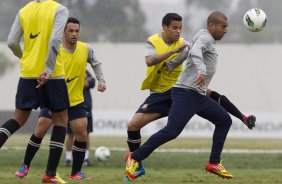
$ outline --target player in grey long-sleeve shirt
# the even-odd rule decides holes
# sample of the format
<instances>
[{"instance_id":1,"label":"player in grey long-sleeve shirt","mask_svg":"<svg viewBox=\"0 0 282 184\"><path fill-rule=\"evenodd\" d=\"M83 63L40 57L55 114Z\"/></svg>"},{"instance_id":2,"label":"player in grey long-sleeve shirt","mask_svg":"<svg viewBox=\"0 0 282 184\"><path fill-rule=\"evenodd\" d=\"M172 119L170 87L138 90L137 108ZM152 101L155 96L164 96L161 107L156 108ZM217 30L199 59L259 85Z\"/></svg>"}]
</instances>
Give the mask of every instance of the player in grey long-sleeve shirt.
<instances>
[{"instance_id":1,"label":"player in grey long-sleeve shirt","mask_svg":"<svg viewBox=\"0 0 282 184\"><path fill-rule=\"evenodd\" d=\"M67 110L69 107L69 101L66 84L64 78L64 71L62 61L57 59L58 52L65 24L68 18L68 9L55 1L51 0L35 0L28 3L18 11L7 40L8 45L12 51L20 60L20 78L18 83L14 116L3 124L0 129L0 148L12 134L25 124L32 110L39 107L44 108L49 108L53 113L53 119L54 125L51 137L49 157L46 171L42 179L43 183L65 183L56 174L56 170L59 163L63 148L66 131L67 121L68 123ZM38 146L38 140L33 136L30 143ZM28 168L23 167L23 175L27 175ZM24 46L21 49L20 42L22 37ZM50 78L55 80L49 80Z\"/></svg>"},{"instance_id":2,"label":"player in grey long-sleeve shirt","mask_svg":"<svg viewBox=\"0 0 282 184\"><path fill-rule=\"evenodd\" d=\"M137 165L143 160L147 158L153 151L161 145L177 137L182 131L190 119L196 114L212 122L215 126L213 138L213 143L209 161L206 166L206 171L207 171L225 178L233 178L233 175L226 171L220 162L222 158L220 158L224 143L232 122L231 118L224 108L210 98L205 95L208 86L216 70L217 60L217 54L214 47L215 41L221 39L227 31L227 27L228 25L226 16L222 13L217 11L210 14L207 21L207 29L200 30L194 37L190 51L190 56L188 61L176 84L172 89L171 97L172 99L172 106L169 115L167 125L158 132L153 135L140 147L135 152L127 154L127 159L126 172L129 178L133 180L135 179L135 173L138 169Z\"/></svg>"},{"instance_id":3,"label":"player in grey long-sleeve shirt","mask_svg":"<svg viewBox=\"0 0 282 184\"><path fill-rule=\"evenodd\" d=\"M205 96L206 90L207 92L207 87L211 80L216 70L217 60L218 55L214 47L215 40L212 36L207 29L202 29L197 32L193 39L189 55L188 60L185 64L184 69L180 76L179 76L178 80L174 86L176 87L183 88L191 89L197 91Z\"/></svg>"},{"instance_id":4,"label":"player in grey long-sleeve shirt","mask_svg":"<svg viewBox=\"0 0 282 184\"><path fill-rule=\"evenodd\" d=\"M216 66L217 54L214 45L215 40L209 33L207 29L201 29L194 37L191 47L193 47L190 53L189 50L183 50L177 57L172 59L172 60L167 62L168 67L172 70L180 64L182 64L185 59L189 56L188 60L185 64L184 71L174 86L181 88L187 88L195 90L210 97L220 104L226 111L241 120L248 128L252 130L255 126L256 117L253 115L245 116L227 97L207 88L207 86L210 81L212 76L213 76L211 72L215 72ZM195 84L196 78L198 73L204 74L206 79L204 85L200 87ZM209 69L209 74L206 73L208 67Z\"/></svg>"},{"instance_id":5,"label":"player in grey long-sleeve shirt","mask_svg":"<svg viewBox=\"0 0 282 184\"><path fill-rule=\"evenodd\" d=\"M49 74L52 74L55 64L60 44L62 41L62 34L65 26L66 20L68 17L68 11L65 7L61 5L56 10L52 32L49 42L48 49L49 50L48 55L46 59L46 68L45 72ZM23 35L23 29L21 25L20 20L19 13L18 13L11 28L7 41L7 44L13 52L16 57L21 58L23 53L23 51L21 47L20 46L20 40ZM41 2L45 0L43 0L34 0L34 2Z\"/></svg>"}]
</instances>

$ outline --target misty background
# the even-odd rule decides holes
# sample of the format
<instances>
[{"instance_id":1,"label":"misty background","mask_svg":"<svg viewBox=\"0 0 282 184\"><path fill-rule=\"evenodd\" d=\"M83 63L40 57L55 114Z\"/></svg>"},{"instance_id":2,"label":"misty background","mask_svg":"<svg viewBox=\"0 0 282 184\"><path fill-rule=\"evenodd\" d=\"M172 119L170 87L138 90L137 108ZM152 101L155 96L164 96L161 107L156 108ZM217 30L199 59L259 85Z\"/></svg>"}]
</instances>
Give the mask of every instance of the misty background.
<instances>
[{"instance_id":1,"label":"misty background","mask_svg":"<svg viewBox=\"0 0 282 184\"><path fill-rule=\"evenodd\" d=\"M230 34L222 41L225 43L281 43L282 39L280 35L282 30L280 14L282 5L282 0L204 0L57 0L70 9L70 15L78 18L81 22L81 40L88 42L144 42L149 35L160 31L161 25L161 20L164 15L169 12L175 12L179 14L183 17L183 35L186 39L191 40L192 36L200 27L205 26L205 22L206 18L212 11L217 10L224 12L227 16L230 25L229 30ZM6 41L7 36L17 11L30 0L0 0L0 18L1 30L0 41ZM245 31L242 22L244 13L251 8L261 8L266 12L268 19L267 27L268 31L262 33L258 36Z\"/></svg>"},{"instance_id":2,"label":"misty background","mask_svg":"<svg viewBox=\"0 0 282 184\"><path fill-rule=\"evenodd\" d=\"M161 21L163 16L169 12L175 12L179 14L183 17L183 31L182 35L186 40L191 40L193 36L201 27L205 27L206 22L206 18L212 11L217 10L224 12L227 15L229 23L229 32L221 42L222 43L253 44L257 43L278 44L282 43L282 35L281 37L282 27L280 15L282 4L282 0L212 0L142 0L57 0L68 8L71 16L78 18L81 22L81 40L86 42L103 43L145 43L148 36L161 31ZM5 42L7 38L10 28L19 9L31 0L0 0L0 23L1 27L0 36L0 42ZM263 9L266 12L268 20L266 30L259 33L252 33L246 30L242 22L244 13L249 9L255 7ZM5 55L0 51L0 76L13 65Z\"/></svg>"},{"instance_id":3,"label":"misty background","mask_svg":"<svg viewBox=\"0 0 282 184\"><path fill-rule=\"evenodd\" d=\"M239 107L244 114L256 114L258 127L251 133L258 133L260 137L263 130L268 136L282 135L282 101L281 94L282 89L281 80L281 73L282 27L280 15L282 4L282 0L57 0L69 8L70 15L79 19L81 23L81 40L90 43L93 47L96 55L102 64L107 85L107 90L104 94L92 90L94 111L97 126L105 127L105 134L111 130L114 135L118 126L123 134L127 123L133 114L148 95L149 91L141 91L140 86L145 76L146 68L144 57L144 46L148 36L162 31L161 20L166 13L173 12L180 14L183 18L183 27L182 36L189 41L198 30L206 25L206 18L212 11L217 10L221 11L227 15L229 24L228 32L222 40L215 44L219 54L218 69L210 85L211 88L226 96ZM14 56L5 43L10 29L18 10L28 2L28 0L0 0L0 43L0 87L0 111L13 110L16 90L19 74L19 60ZM243 24L243 17L246 11L252 8L261 8L266 13L268 22L266 27L263 31L256 33L248 31ZM236 124L238 129L243 128L240 123L234 123L233 128ZM188 133L200 135L197 130ZM0 114L0 124L4 116Z\"/></svg>"}]
</instances>

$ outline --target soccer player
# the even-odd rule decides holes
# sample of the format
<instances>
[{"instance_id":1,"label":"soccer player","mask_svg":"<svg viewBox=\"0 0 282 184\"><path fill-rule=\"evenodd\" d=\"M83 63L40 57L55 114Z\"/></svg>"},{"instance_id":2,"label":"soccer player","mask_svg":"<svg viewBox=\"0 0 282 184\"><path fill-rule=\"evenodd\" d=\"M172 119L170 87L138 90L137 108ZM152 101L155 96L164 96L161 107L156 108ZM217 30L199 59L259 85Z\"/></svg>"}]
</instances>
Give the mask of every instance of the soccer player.
<instances>
[{"instance_id":1,"label":"soccer player","mask_svg":"<svg viewBox=\"0 0 282 184\"><path fill-rule=\"evenodd\" d=\"M142 85L142 90L146 89L150 89L150 95L139 108L128 124L127 131L128 136L127 141L129 149L132 152L136 150L141 144L141 138L140 129L144 127L147 124L157 119L168 116L171 106L171 87L173 86L182 70L182 62L188 57L189 47L189 43L180 36L182 28L182 17L175 13L168 13L162 19L163 32L150 36L147 41L145 48L145 60L148 67L147 70L147 75ZM255 116L245 116L238 110L234 104L229 101L227 97L216 92L208 89L206 94L226 109L226 111L238 118L243 122L251 129L255 126ZM138 176L145 174L145 171L141 164L139 175ZM170 60L178 60L176 65ZM172 64L173 70L169 70ZM128 180L128 178L124 178L124 180Z\"/></svg>"},{"instance_id":2,"label":"soccer player","mask_svg":"<svg viewBox=\"0 0 282 184\"><path fill-rule=\"evenodd\" d=\"M21 127L25 124L30 114L32 109L36 109L40 106L42 108L46 107L52 110L54 126L51 136L49 157L47 167L44 176L49 181L60 182L64 182L60 177L56 176L56 170L63 150L63 146L65 138L67 122L68 121L67 110L69 107L69 100L66 85L64 78L64 70L62 65L62 61L56 59L59 54L59 48L64 27L68 17L68 9L60 4L52 0L34 0L20 9L16 16L8 37L7 44L13 52L20 60L20 77L17 90L16 99L16 108L13 117L1 125L0 132L0 149L8 138ZM23 36L24 49L21 48L20 41Z\"/></svg>"},{"instance_id":3,"label":"soccer player","mask_svg":"<svg viewBox=\"0 0 282 184\"><path fill-rule=\"evenodd\" d=\"M145 159L157 148L163 144L177 137L181 132L192 117L196 114L212 122L215 126L213 137L213 142L209 161L206 167L206 171L210 172L225 178L233 178L233 175L226 171L221 162L221 154L225 140L231 125L232 121L230 116L223 107L206 95L207 88L216 70L217 60L217 54L214 45L215 41L220 40L227 31L228 21L227 23L227 18L222 12L215 11L208 16L207 23L207 29L202 29L197 32L193 39L188 60L185 64L184 69L171 91L172 106L169 113L167 125L162 129L150 137L143 145L133 152L128 153L126 157L126 172L129 179L132 180L137 179L140 167L140 162Z\"/></svg>"},{"instance_id":4,"label":"soccer player","mask_svg":"<svg viewBox=\"0 0 282 184\"><path fill-rule=\"evenodd\" d=\"M86 166L90 166L93 164L90 162L89 155L89 150L90 142L89 133L92 132L93 132L93 125L92 106L92 97L90 91L90 89L95 87L95 79L86 69L86 76L84 84L83 94L84 98L84 103L87 110L87 149L86 151L83 165ZM73 142L74 138L73 133L69 126L67 128L67 132L65 144L66 152L66 157L65 166L70 167L72 164L72 152Z\"/></svg>"},{"instance_id":5,"label":"soccer player","mask_svg":"<svg viewBox=\"0 0 282 184\"><path fill-rule=\"evenodd\" d=\"M103 92L106 90L105 82L100 62L97 59L92 48L88 45L82 42L78 41L80 30L80 24L77 19L70 17L67 21L64 31L64 41L60 48L60 54L59 59L63 60L63 64L66 74L66 79L71 108L68 109L69 125L73 132L75 138L72 150L73 158L72 170L69 179L78 179L87 180L91 179L84 174L81 170L86 150L87 138L87 112L84 103L83 91L85 80L86 66L87 62L91 65L98 81L98 91ZM37 127L30 139L27 147L24 162L17 172L15 173L17 177L23 178L28 174L31 161L38 150L40 146L41 142L52 122L51 117L53 116L47 108L43 108L40 113L40 116ZM45 176L42 181L47 183Z\"/></svg>"}]
</instances>

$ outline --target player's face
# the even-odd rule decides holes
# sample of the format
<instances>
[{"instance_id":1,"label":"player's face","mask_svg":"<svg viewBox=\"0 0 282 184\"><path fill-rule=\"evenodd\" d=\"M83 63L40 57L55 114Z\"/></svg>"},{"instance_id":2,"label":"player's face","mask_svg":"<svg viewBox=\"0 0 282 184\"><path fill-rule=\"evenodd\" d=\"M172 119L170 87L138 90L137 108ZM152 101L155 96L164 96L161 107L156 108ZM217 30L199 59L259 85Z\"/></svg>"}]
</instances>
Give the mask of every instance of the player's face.
<instances>
[{"instance_id":1,"label":"player's face","mask_svg":"<svg viewBox=\"0 0 282 184\"><path fill-rule=\"evenodd\" d=\"M219 17L216 24L212 24L210 28L210 32L216 41L217 40L221 40L221 39L225 34L226 33L227 33L228 22L223 17Z\"/></svg>"},{"instance_id":2,"label":"player's face","mask_svg":"<svg viewBox=\"0 0 282 184\"><path fill-rule=\"evenodd\" d=\"M78 40L80 31L80 27L79 24L73 23L68 23L65 29L64 34L64 38L65 42L67 42L69 44L75 44Z\"/></svg>"},{"instance_id":3,"label":"player's face","mask_svg":"<svg viewBox=\"0 0 282 184\"><path fill-rule=\"evenodd\" d=\"M182 28L182 21L177 21L173 20L169 25L170 26L164 25L163 26L164 34L165 34L167 38L166 39L170 41L172 43L179 40L181 34Z\"/></svg>"}]
</instances>

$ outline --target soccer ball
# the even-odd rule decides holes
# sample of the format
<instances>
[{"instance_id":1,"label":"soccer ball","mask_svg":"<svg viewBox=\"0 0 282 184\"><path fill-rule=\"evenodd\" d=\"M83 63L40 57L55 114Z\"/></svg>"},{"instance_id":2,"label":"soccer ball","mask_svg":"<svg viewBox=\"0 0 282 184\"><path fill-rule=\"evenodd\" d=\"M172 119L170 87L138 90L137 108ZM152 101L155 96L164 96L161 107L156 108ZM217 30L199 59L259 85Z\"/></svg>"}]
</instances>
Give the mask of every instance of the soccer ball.
<instances>
[{"instance_id":1,"label":"soccer ball","mask_svg":"<svg viewBox=\"0 0 282 184\"><path fill-rule=\"evenodd\" d=\"M263 30L266 25L267 21L267 17L264 11L258 8L254 8L249 10L245 13L243 20L244 25L251 31L254 32L258 32Z\"/></svg>"},{"instance_id":2,"label":"soccer ball","mask_svg":"<svg viewBox=\"0 0 282 184\"><path fill-rule=\"evenodd\" d=\"M96 148L95 152L95 156L96 160L100 161L104 161L108 159L110 156L110 152L109 148L108 148L104 146L99 146L101 147Z\"/></svg>"}]
</instances>

